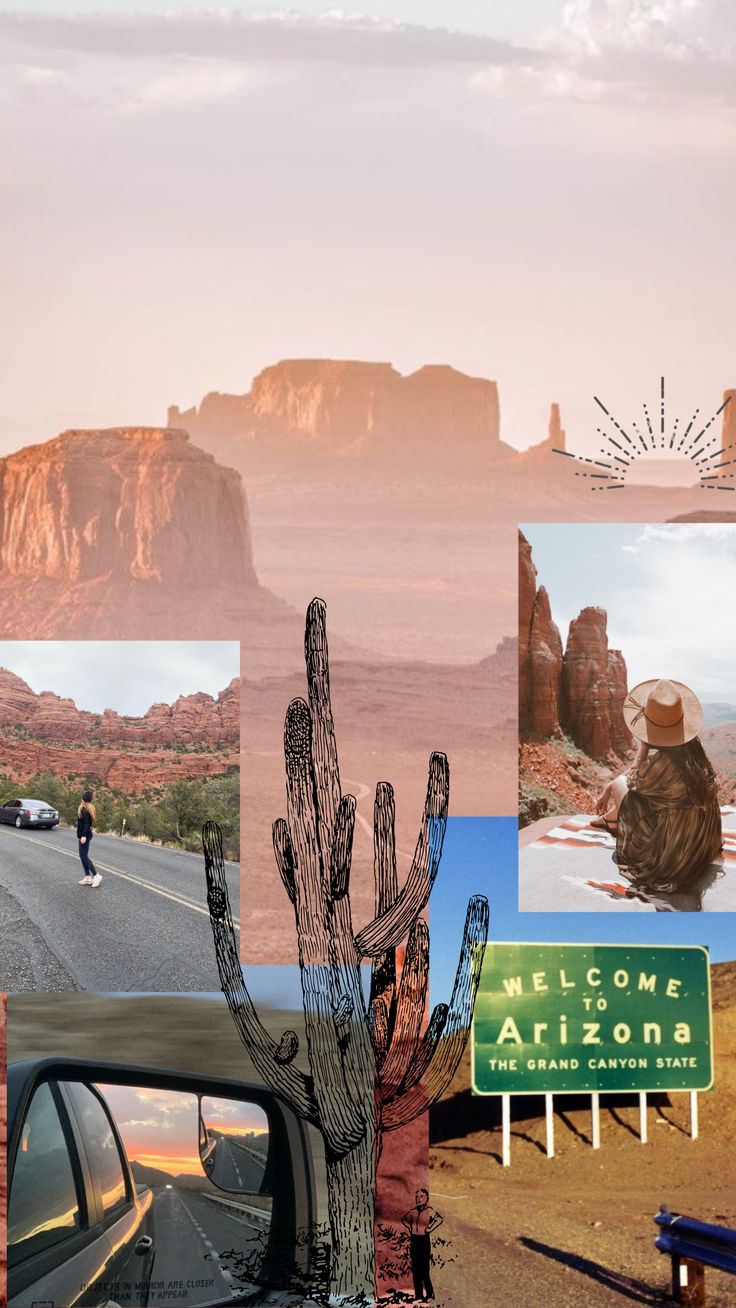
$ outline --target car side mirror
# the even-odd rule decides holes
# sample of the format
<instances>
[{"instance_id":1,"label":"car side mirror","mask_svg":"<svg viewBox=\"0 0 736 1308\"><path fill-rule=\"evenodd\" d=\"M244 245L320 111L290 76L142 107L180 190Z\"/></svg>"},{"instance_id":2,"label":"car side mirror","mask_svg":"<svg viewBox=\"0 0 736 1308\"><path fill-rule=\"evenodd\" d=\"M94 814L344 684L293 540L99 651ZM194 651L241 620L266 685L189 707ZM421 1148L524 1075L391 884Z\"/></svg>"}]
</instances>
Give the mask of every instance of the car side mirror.
<instances>
[{"instance_id":1,"label":"car side mirror","mask_svg":"<svg viewBox=\"0 0 736 1308\"><path fill-rule=\"evenodd\" d=\"M199 1148L202 1165L210 1181L220 1189L237 1194L262 1195L270 1193L269 1160L269 1125L268 1118L262 1106L252 1102L212 1096L199 1096Z\"/></svg>"}]
</instances>

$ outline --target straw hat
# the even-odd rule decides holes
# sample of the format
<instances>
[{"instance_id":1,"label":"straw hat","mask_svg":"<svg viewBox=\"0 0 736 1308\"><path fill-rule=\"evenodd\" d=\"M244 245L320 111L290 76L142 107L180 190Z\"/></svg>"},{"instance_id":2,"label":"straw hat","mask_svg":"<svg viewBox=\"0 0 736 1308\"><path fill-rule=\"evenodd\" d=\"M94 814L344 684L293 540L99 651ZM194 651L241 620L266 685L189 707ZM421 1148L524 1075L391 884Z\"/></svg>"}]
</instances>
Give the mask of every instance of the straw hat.
<instances>
[{"instance_id":1,"label":"straw hat","mask_svg":"<svg viewBox=\"0 0 736 1308\"><path fill-rule=\"evenodd\" d=\"M684 744L696 737L703 723L703 711L697 696L683 683L662 679L652 679L638 684L628 694L623 707L623 713L627 726L635 737L653 747Z\"/></svg>"}]
</instances>

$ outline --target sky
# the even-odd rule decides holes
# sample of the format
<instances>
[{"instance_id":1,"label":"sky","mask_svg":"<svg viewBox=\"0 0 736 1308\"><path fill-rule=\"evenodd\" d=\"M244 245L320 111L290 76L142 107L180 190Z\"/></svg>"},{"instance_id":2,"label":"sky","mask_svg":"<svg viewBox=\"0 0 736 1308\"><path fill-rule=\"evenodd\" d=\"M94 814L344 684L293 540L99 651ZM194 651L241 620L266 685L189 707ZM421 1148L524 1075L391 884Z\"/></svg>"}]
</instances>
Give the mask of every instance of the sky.
<instances>
[{"instance_id":1,"label":"sky","mask_svg":"<svg viewBox=\"0 0 736 1308\"><path fill-rule=\"evenodd\" d=\"M595 392L625 413L636 410L666 374L673 403L711 405L735 379L730 299L736 139L736 7L731 0L537 0L533 3L367 3L340 9L310 3L294 14L279 8L165 3L105 4L17 2L0 10L0 247L2 254L0 453L74 426L162 423L169 403L188 406L210 390L245 392L258 370L282 357L321 356L390 360L402 371L439 361L500 382L503 436L520 447L544 437L550 401L559 400L570 441L580 450L596 438Z\"/></svg>"},{"instance_id":2,"label":"sky","mask_svg":"<svg viewBox=\"0 0 736 1308\"><path fill-rule=\"evenodd\" d=\"M101 714L107 707L123 714L142 716L153 703L172 704L179 696L203 691L216 698L239 673L239 643L230 641L189 642L185 641L87 641L0 641L0 666L18 675L37 693L52 691L61 697L73 699L78 708Z\"/></svg>"},{"instance_id":3,"label":"sky","mask_svg":"<svg viewBox=\"0 0 736 1308\"><path fill-rule=\"evenodd\" d=\"M699 695L736 705L736 671L733 654L736 644L736 610L730 598L736 593L736 523L679 523L675 524L523 524L522 529L531 545L538 585L544 585L550 597L552 613L565 644L570 621L586 606L601 606L607 611L609 647L622 650L627 666L629 687L655 677L666 677L686 683Z\"/></svg>"}]
</instances>

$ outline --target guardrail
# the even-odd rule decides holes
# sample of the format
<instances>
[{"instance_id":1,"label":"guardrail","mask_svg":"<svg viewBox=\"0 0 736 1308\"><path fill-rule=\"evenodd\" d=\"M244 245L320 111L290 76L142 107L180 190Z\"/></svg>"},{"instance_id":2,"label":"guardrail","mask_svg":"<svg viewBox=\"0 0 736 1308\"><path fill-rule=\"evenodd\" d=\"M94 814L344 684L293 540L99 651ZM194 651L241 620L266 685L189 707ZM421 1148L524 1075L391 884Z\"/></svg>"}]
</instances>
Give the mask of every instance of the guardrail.
<instances>
[{"instance_id":1,"label":"guardrail","mask_svg":"<svg viewBox=\"0 0 736 1308\"><path fill-rule=\"evenodd\" d=\"M270 1210L250 1206L225 1196L203 1191L202 1197L227 1209L234 1210L249 1220L253 1224L260 1225L267 1229L270 1225L271 1219Z\"/></svg>"},{"instance_id":2,"label":"guardrail","mask_svg":"<svg viewBox=\"0 0 736 1308\"><path fill-rule=\"evenodd\" d=\"M654 1243L660 1251L670 1255L672 1262L672 1297L677 1302L698 1308L706 1304L705 1291L705 1271L706 1265L736 1276L736 1231L729 1228L712 1225L684 1215L671 1213L663 1204L653 1220L661 1229Z\"/></svg>"}]
</instances>

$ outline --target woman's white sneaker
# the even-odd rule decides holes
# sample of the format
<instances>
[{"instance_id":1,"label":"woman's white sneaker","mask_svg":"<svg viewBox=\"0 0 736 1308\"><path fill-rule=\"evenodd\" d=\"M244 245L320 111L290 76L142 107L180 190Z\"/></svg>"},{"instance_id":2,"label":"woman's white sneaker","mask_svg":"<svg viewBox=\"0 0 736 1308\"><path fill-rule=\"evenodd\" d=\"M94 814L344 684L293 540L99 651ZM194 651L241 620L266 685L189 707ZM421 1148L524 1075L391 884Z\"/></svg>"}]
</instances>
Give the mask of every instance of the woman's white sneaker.
<instances>
[{"instance_id":1,"label":"woman's white sneaker","mask_svg":"<svg viewBox=\"0 0 736 1308\"><path fill-rule=\"evenodd\" d=\"M91 884L93 887L97 887L100 885L102 878L98 872L91 880Z\"/></svg>"},{"instance_id":2,"label":"woman's white sneaker","mask_svg":"<svg viewBox=\"0 0 736 1308\"><path fill-rule=\"evenodd\" d=\"M79 882L80 885L93 885L93 879L91 876L85 875Z\"/></svg>"}]
</instances>

